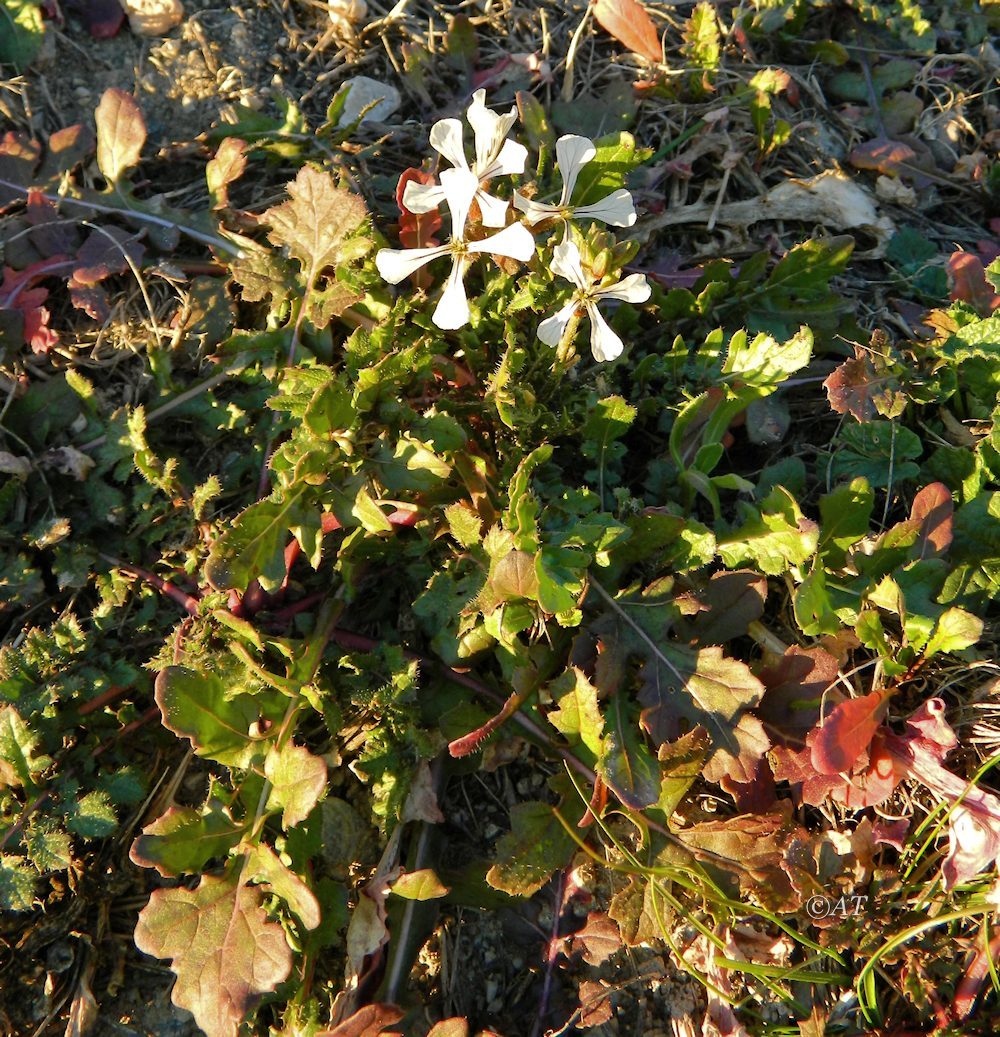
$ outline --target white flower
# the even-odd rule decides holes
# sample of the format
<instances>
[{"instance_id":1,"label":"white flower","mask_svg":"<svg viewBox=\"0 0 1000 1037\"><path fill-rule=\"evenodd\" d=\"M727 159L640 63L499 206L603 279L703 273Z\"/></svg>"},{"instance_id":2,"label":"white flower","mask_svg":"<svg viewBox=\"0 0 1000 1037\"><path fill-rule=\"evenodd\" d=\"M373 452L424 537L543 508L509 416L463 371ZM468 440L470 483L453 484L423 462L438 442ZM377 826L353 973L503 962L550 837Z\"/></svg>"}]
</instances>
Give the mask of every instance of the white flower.
<instances>
[{"instance_id":1,"label":"white flower","mask_svg":"<svg viewBox=\"0 0 1000 1037\"><path fill-rule=\"evenodd\" d=\"M483 224L488 227L502 227L506 225L508 202L489 194L481 186L495 176L523 173L528 150L522 145L506 138L517 117L516 106L505 115L498 115L485 106L485 89L473 93L473 100L466 114L474 132L476 158L470 166L465 154L462 123L457 119L445 119L434 124L430 133L430 144L456 168L469 171L477 178L476 199L479 203ZM411 181L404 190L403 205L413 213L425 213L436 209L445 198L443 186L421 184Z\"/></svg>"},{"instance_id":2,"label":"white flower","mask_svg":"<svg viewBox=\"0 0 1000 1037\"><path fill-rule=\"evenodd\" d=\"M581 305L585 308L591 322L591 346L593 355L597 361L609 361L617 358L623 351L623 341L610 327L599 311L597 303L603 299L614 299L634 303L645 302L650 296L651 290L643 275L633 274L612 285L597 288L584 272L578 247L571 241L564 241L554 247L551 269L557 274L573 283L576 289L571 300L552 316L543 321L537 329L538 338L549 346L558 346L567 327Z\"/></svg>"},{"instance_id":3,"label":"white flower","mask_svg":"<svg viewBox=\"0 0 1000 1037\"><path fill-rule=\"evenodd\" d=\"M470 207L480 184L476 175L468 169L454 168L441 173L441 188L451 214L451 237L448 243L436 247L409 249L381 249L375 257L376 267L383 278L391 284L396 284L434 259L448 255L452 256L452 268L447 279L444 291L432 316L433 324L447 330L460 328L470 321L470 313L463 280L468 258L475 254L483 253L500 255L526 262L534 255L534 239L523 223L516 223L489 237L478 241L465 241L465 229Z\"/></svg>"},{"instance_id":4,"label":"white flower","mask_svg":"<svg viewBox=\"0 0 1000 1037\"><path fill-rule=\"evenodd\" d=\"M626 189L618 189L598 202L576 207L571 206L571 197L582 168L596 156L596 148L592 141L584 137L575 135L564 135L556 143L557 162L563 179L563 185L558 204L541 203L526 198L518 192L514 192L514 206L525 214L526 220L532 226L546 219L559 218L563 219L584 217L613 226L625 227L632 226L636 220L636 213L631 195Z\"/></svg>"}]
</instances>

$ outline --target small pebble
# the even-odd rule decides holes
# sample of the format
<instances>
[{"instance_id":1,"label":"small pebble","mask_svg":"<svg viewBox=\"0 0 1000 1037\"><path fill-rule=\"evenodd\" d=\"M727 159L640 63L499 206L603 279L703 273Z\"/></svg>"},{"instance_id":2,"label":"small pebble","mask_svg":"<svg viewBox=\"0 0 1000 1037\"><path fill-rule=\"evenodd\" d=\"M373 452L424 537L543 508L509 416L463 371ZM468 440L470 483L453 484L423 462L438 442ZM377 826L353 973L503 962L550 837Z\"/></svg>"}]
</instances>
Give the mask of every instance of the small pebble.
<instances>
[{"instance_id":1,"label":"small pebble","mask_svg":"<svg viewBox=\"0 0 1000 1037\"><path fill-rule=\"evenodd\" d=\"M147 37L164 36L184 19L184 11L181 0L120 0L128 17L131 30L137 35Z\"/></svg>"},{"instance_id":2,"label":"small pebble","mask_svg":"<svg viewBox=\"0 0 1000 1037\"><path fill-rule=\"evenodd\" d=\"M391 85L365 76L358 76L347 79L343 85L350 88L338 125L343 126L355 121L367 107L374 102L379 102L363 116L362 122L374 121L385 122L400 107L401 98L398 90Z\"/></svg>"}]
</instances>

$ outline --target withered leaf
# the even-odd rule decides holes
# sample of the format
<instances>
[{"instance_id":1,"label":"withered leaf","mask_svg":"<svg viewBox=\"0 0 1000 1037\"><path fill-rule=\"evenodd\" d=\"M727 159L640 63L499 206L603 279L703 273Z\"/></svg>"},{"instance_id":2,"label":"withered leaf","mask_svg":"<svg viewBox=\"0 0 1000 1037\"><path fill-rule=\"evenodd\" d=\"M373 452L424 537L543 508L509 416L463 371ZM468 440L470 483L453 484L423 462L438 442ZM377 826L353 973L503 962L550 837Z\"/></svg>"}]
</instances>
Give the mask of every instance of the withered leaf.
<instances>
[{"instance_id":1,"label":"withered leaf","mask_svg":"<svg viewBox=\"0 0 1000 1037\"><path fill-rule=\"evenodd\" d=\"M291 199L266 211L264 217L272 226L268 238L274 244L287 247L290 254L300 262L308 284L312 285L321 271L337 264L345 239L360 226L366 215L366 208L360 197L336 186L330 174L308 166L303 166L294 181L286 188Z\"/></svg>"},{"instance_id":2,"label":"withered leaf","mask_svg":"<svg viewBox=\"0 0 1000 1037\"><path fill-rule=\"evenodd\" d=\"M592 965L600 965L622 947L622 940L618 925L605 912L590 912L584 927L574 933L570 939L571 950L581 950L585 961Z\"/></svg>"},{"instance_id":3,"label":"withered leaf","mask_svg":"<svg viewBox=\"0 0 1000 1037\"><path fill-rule=\"evenodd\" d=\"M103 94L95 115L97 127L97 160L100 171L112 186L119 186L125 173L138 163L146 135L146 125L140 109L133 98L123 90L112 86Z\"/></svg>"}]
</instances>

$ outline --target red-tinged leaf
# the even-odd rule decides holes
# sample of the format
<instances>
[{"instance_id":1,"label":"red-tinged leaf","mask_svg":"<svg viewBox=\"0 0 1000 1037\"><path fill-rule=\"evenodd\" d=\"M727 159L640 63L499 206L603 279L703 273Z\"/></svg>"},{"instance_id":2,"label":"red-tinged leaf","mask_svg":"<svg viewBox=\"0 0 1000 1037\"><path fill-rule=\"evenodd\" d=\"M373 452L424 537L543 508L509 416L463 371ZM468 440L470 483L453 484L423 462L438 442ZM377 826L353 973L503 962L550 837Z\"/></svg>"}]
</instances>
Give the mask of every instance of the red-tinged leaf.
<instances>
[{"instance_id":1,"label":"red-tinged leaf","mask_svg":"<svg viewBox=\"0 0 1000 1037\"><path fill-rule=\"evenodd\" d=\"M644 6L637 0L597 0L593 7L593 13L596 20L604 29L635 54L657 64L662 58L662 50L658 33Z\"/></svg>"},{"instance_id":2,"label":"red-tinged leaf","mask_svg":"<svg viewBox=\"0 0 1000 1037\"><path fill-rule=\"evenodd\" d=\"M48 139L44 157L37 175L39 182L57 186L63 174L71 172L93 154L95 143L94 135L90 127L82 124L74 124L52 133Z\"/></svg>"},{"instance_id":3,"label":"red-tinged leaf","mask_svg":"<svg viewBox=\"0 0 1000 1037\"><path fill-rule=\"evenodd\" d=\"M140 109L134 99L121 89L112 87L105 91L95 113L97 129L97 162L100 170L111 186L119 185L126 172L138 163L146 135L146 125Z\"/></svg>"},{"instance_id":4,"label":"red-tinged leaf","mask_svg":"<svg viewBox=\"0 0 1000 1037\"><path fill-rule=\"evenodd\" d=\"M245 171L247 163L246 144L242 139L227 136L220 144L215 157L206 165L206 179L210 197L214 209L229 207L228 186L242 176Z\"/></svg>"},{"instance_id":5,"label":"red-tinged leaf","mask_svg":"<svg viewBox=\"0 0 1000 1037\"><path fill-rule=\"evenodd\" d=\"M48 289L42 286L32 286L34 282L58 271L65 271L67 265L65 257L55 257L39 262L22 271L15 271L5 266L3 282L0 286L0 313L12 310L16 323L7 329L14 334L18 326L24 341L37 354L43 354L59 343L59 336L48 324L50 314L47 308L42 305L48 297Z\"/></svg>"},{"instance_id":6,"label":"red-tinged leaf","mask_svg":"<svg viewBox=\"0 0 1000 1037\"><path fill-rule=\"evenodd\" d=\"M92 38L97 39L107 39L116 35L124 22L125 13L118 0L69 0L66 8L78 15Z\"/></svg>"},{"instance_id":7,"label":"red-tinged leaf","mask_svg":"<svg viewBox=\"0 0 1000 1037\"><path fill-rule=\"evenodd\" d=\"M871 361L863 354L855 358L846 360L834 370L823 383L827 393L830 406L838 414L850 413L858 422L867 422L876 417L878 412L873 398L882 388Z\"/></svg>"},{"instance_id":8,"label":"red-tinged leaf","mask_svg":"<svg viewBox=\"0 0 1000 1037\"><path fill-rule=\"evenodd\" d=\"M588 963L597 966L602 964L613 954L623 946L621 935L618 925L605 912L590 912L584 926L570 937L570 951L580 950Z\"/></svg>"},{"instance_id":9,"label":"red-tinged leaf","mask_svg":"<svg viewBox=\"0 0 1000 1037\"><path fill-rule=\"evenodd\" d=\"M145 250L134 234L130 234L116 227L104 227L91 232L77 253L76 260L69 287L94 285L110 276L123 273L140 263Z\"/></svg>"},{"instance_id":10,"label":"red-tinged leaf","mask_svg":"<svg viewBox=\"0 0 1000 1037\"><path fill-rule=\"evenodd\" d=\"M191 1012L207 1037L236 1037L243 1020L264 994L269 993L289 977L293 956L280 925L269 920L262 904L262 889L240 884L236 869L223 876L204 876L196 889L175 888L155 890L139 917L135 933L136 947L154 957L171 960L171 967L177 977L172 994L174 1004Z\"/></svg>"},{"instance_id":11,"label":"red-tinged leaf","mask_svg":"<svg viewBox=\"0 0 1000 1037\"><path fill-rule=\"evenodd\" d=\"M920 490L914 499L911 511L910 520L919 524L919 530L917 543L919 550L917 557L922 559L939 556L947 550L953 540L953 519L954 507L951 492L943 483L938 482L929 485Z\"/></svg>"},{"instance_id":12,"label":"red-tinged leaf","mask_svg":"<svg viewBox=\"0 0 1000 1037\"><path fill-rule=\"evenodd\" d=\"M859 698L848 699L838 704L822 722L811 739L811 763L819 774L832 775L850 772L871 743L873 735L884 717L887 701L883 693L877 691Z\"/></svg>"},{"instance_id":13,"label":"red-tinged leaf","mask_svg":"<svg viewBox=\"0 0 1000 1037\"><path fill-rule=\"evenodd\" d=\"M33 179L35 169L41 154L41 146L20 133L9 131L0 138L0 213L13 202L22 200Z\"/></svg>"},{"instance_id":14,"label":"red-tinged leaf","mask_svg":"<svg viewBox=\"0 0 1000 1037\"><path fill-rule=\"evenodd\" d=\"M395 1005L380 1003L363 1006L349 1018L333 1028L318 1032L315 1037L378 1037L386 1033L387 1029L403 1018L404 1012ZM397 1033L394 1037L402 1037Z\"/></svg>"},{"instance_id":15,"label":"red-tinged leaf","mask_svg":"<svg viewBox=\"0 0 1000 1037\"><path fill-rule=\"evenodd\" d=\"M422 214L414 214L403 205L403 198L407 184L413 182L423 185L433 184L435 180L433 175L411 167L402 173L397 184L396 195L396 202L400 212L399 237L401 245L405 248L433 247L439 244L437 235L442 225L442 219L438 209ZM422 268L411 275L411 280L415 287L425 290L430 284L432 278L426 269Z\"/></svg>"},{"instance_id":16,"label":"red-tinged leaf","mask_svg":"<svg viewBox=\"0 0 1000 1037\"><path fill-rule=\"evenodd\" d=\"M915 151L905 143L883 137L879 137L853 149L849 156L849 160L856 168L876 171L880 173L897 176L908 171L908 167L917 156Z\"/></svg>"},{"instance_id":17,"label":"red-tinged leaf","mask_svg":"<svg viewBox=\"0 0 1000 1037\"><path fill-rule=\"evenodd\" d=\"M983 264L980 258L973 253L958 251L949 256L946 267L950 286L952 300L965 302L984 315L990 314L1000 306L1000 297L987 281Z\"/></svg>"},{"instance_id":18,"label":"red-tinged leaf","mask_svg":"<svg viewBox=\"0 0 1000 1037\"><path fill-rule=\"evenodd\" d=\"M50 258L59 255L65 256L73 251L78 242L77 232L74 226L60 216L58 209L39 189L31 188L28 193L25 214L28 222L32 228L29 237L32 244L44 258Z\"/></svg>"},{"instance_id":19,"label":"red-tinged leaf","mask_svg":"<svg viewBox=\"0 0 1000 1037\"><path fill-rule=\"evenodd\" d=\"M741 813L767 813L773 808L776 801L776 793L774 777L770 765L765 757L757 761L751 781L747 782L738 782L725 775L720 780L721 787L733 797L737 810Z\"/></svg>"},{"instance_id":20,"label":"red-tinged leaf","mask_svg":"<svg viewBox=\"0 0 1000 1037\"><path fill-rule=\"evenodd\" d=\"M79 309L95 320L102 323L110 317L110 309L107 294L100 285L81 286L70 282L68 286L71 300L75 308Z\"/></svg>"}]
</instances>

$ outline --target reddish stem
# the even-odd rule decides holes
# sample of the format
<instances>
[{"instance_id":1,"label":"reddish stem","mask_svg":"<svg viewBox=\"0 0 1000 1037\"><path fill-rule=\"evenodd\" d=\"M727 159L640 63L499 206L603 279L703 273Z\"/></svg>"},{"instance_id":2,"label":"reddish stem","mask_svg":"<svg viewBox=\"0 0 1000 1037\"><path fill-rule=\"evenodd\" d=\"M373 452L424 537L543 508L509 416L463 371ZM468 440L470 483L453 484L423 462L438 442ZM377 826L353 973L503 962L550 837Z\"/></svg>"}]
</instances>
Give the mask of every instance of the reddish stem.
<instances>
[{"instance_id":1,"label":"reddish stem","mask_svg":"<svg viewBox=\"0 0 1000 1037\"><path fill-rule=\"evenodd\" d=\"M142 580L179 605L192 616L199 616L199 600L155 574L131 563L126 563L102 553L101 557L113 566Z\"/></svg>"}]
</instances>

